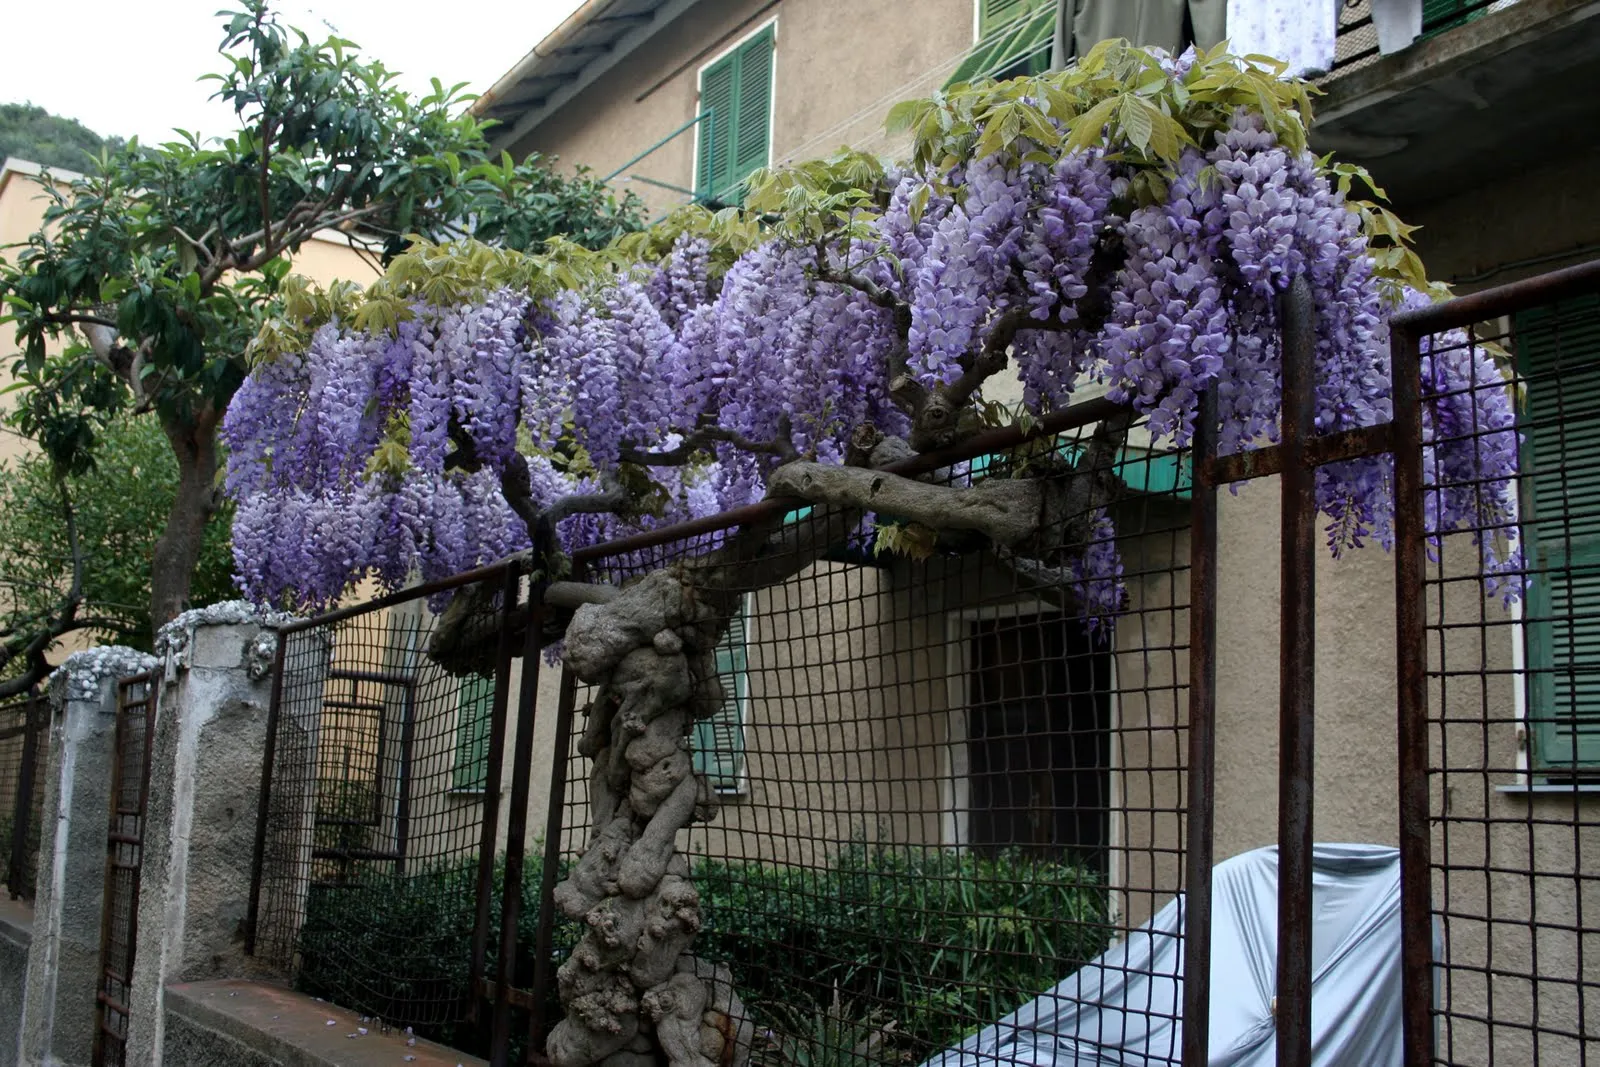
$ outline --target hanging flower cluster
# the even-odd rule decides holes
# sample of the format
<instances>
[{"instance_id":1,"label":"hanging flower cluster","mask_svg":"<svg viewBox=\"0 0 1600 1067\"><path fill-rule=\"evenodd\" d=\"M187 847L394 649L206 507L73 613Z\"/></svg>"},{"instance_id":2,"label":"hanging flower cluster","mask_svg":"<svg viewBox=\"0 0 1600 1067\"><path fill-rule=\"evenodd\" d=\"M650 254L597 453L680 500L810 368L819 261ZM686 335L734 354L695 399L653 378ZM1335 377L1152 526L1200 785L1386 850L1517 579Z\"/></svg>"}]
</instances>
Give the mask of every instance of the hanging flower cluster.
<instances>
[{"instance_id":1,"label":"hanging flower cluster","mask_svg":"<svg viewBox=\"0 0 1600 1067\"><path fill-rule=\"evenodd\" d=\"M936 159L922 146L907 169L875 173L845 200L819 179L790 186L790 201L825 205L815 225L799 210L776 229L704 216L640 257L531 284L484 284L452 300L430 299L422 286L388 328L335 319L315 330L304 349L261 362L226 414L227 490L239 503L234 542L243 592L261 601L325 604L366 573L392 588L414 571L438 578L528 546L528 532L503 498L505 478L526 479L535 503L618 484L655 486L646 505L629 517L574 515L559 530L568 549L644 526L704 515L760 499L766 471L793 452L837 464L859 426L904 436L910 422L890 390L899 373L936 392L962 377L1002 324L1027 411L1036 415L1069 403L1076 388L1093 381L1144 418L1154 442L1180 447L1193 435L1201 393L1216 392L1224 454L1276 438L1281 401L1278 296L1298 274L1315 294L1316 429L1328 433L1388 420L1391 390L1386 321L1399 288L1382 275L1364 219L1283 119L1234 105L1195 110L1219 57L1150 58L1139 77L1156 78L1189 110L1143 130L1130 111L1157 105L1119 100L1064 117L1050 101L1078 84L1070 78L1005 97L1006 118L975 119L967 157ZM1509 512L1517 449L1510 395L1483 351L1464 344L1426 356L1431 531L1481 527ZM1315 485L1334 551L1391 536L1391 463L1375 458L1321 468ZM1112 513L1090 516L1095 535L1066 565L1091 617L1114 613L1123 595ZM1491 574L1517 570L1516 544L1509 533L1483 548Z\"/></svg>"}]
</instances>

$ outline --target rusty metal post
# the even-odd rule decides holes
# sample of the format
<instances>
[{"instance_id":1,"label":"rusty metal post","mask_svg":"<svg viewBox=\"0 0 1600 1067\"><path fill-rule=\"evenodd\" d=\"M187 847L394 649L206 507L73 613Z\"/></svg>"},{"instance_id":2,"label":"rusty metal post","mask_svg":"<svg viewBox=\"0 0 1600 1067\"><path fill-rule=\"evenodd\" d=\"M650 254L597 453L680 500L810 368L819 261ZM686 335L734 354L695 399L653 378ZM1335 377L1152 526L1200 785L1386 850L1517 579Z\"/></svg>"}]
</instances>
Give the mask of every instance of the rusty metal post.
<instances>
[{"instance_id":1,"label":"rusty metal post","mask_svg":"<svg viewBox=\"0 0 1600 1067\"><path fill-rule=\"evenodd\" d=\"M415 681L409 680L400 685L402 721L399 757L400 763L397 779L397 805L395 843L395 872L397 876L404 876L410 835L412 777L412 768L415 743ZM384 749L381 733L384 719L380 716L380 738L378 746L380 757Z\"/></svg>"},{"instance_id":2,"label":"rusty metal post","mask_svg":"<svg viewBox=\"0 0 1600 1067\"><path fill-rule=\"evenodd\" d=\"M1395 442L1394 507L1397 627L1399 845L1401 860L1402 1003L1404 1063L1409 1067L1422 1067L1433 1062L1432 1008L1433 998L1432 922L1428 766L1426 602L1424 585L1426 558L1420 348L1418 331L1396 324L1391 334Z\"/></svg>"},{"instance_id":3,"label":"rusty metal post","mask_svg":"<svg viewBox=\"0 0 1600 1067\"><path fill-rule=\"evenodd\" d=\"M510 669L514 645L513 617L515 613L520 579L518 568L508 564L499 576L503 584L495 685L493 699L479 843L474 926L472 934L469 983L465 994L470 1000L469 1017L476 1017L478 990L484 977L490 924L492 920L492 890L498 822L501 773L504 754ZM466 595L464 588L456 595Z\"/></svg>"},{"instance_id":4,"label":"rusty metal post","mask_svg":"<svg viewBox=\"0 0 1600 1067\"><path fill-rule=\"evenodd\" d=\"M27 866L29 833L33 817L33 799L40 734L47 728L49 703L41 694L28 697L24 706L23 737L21 760L12 809L13 825L8 858L7 888L12 899L19 899L33 888L24 882L24 870Z\"/></svg>"},{"instance_id":5,"label":"rusty metal post","mask_svg":"<svg viewBox=\"0 0 1600 1067\"><path fill-rule=\"evenodd\" d=\"M1311 1048L1311 925L1314 747L1314 666L1316 529L1315 470L1306 453L1315 417L1314 309L1310 287L1304 276L1297 276L1281 299L1283 338L1282 410L1280 683L1279 870L1276 1022L1278 1067L1309 1067Z\"/></svg>"},{"instance_id":6,"label":"rusty metal post","mask_svg":"<svg viewBox=\"0 0 1600 1067\"><path fill-rule=\"evenodd\" d=\"M1182 1060L1184 1067L1204 1067L1208 1064L1213 846L1216 666L1215 661L1217 550L1217 495L1213 469L1217 440L1217 404L1214 390L1207 390L1201 397L1193 447L1192 507L1190 533L1189 668L1188 738L1185 860L1183 1027Z\"/></svg>"},{"instance_id":7,"label":"rusty metal post","mask_svg":"<svg viewBox=\"0 0 1600 1067\"><path fill-rule=\"evenodd\" d=\"M516 962L531 773L541 654L541 640L544 614L543 597L546 580L537 573L530 580L512 771L512 782L502 894L501 936L496 971L490 1059L492 1067L506 1067L509 1061L511 991L517 977ZM543 538L536 538L531 557L544 567Z\"/></svg>"},{"instance_id":8,"label":"rusty metal post","mask_svg":"<svg viewBox=\"0 0 1600 1067\"><path fill-rule=\"evenodd\" d=\"M269 702L252 860L249 897L245 927L244 953L254 956L256 952L260 905L264 872L264 857L266 846L278 732L283 692L287 644L291 635L288 630L279 630L274 654Z\"/></svg>"},{"instance_id":9,"label":"rusty metal post","mask_svg":"<svg viewBox=\"0 0 1600 1067\"><path fill-rule=\"evenodd\" d=\"M564 822L566 777L577 688L576 677L569 671L563 670L554 741L539 902L539 918L536 933L530 993L531 1003L526 1058L527 1063L543 1062L543 1044L548 1032L548 1021L544 1015L554 967L552 958L555 906L553 895L559 872L560 842Z\"/></svg>"}]
</instances>

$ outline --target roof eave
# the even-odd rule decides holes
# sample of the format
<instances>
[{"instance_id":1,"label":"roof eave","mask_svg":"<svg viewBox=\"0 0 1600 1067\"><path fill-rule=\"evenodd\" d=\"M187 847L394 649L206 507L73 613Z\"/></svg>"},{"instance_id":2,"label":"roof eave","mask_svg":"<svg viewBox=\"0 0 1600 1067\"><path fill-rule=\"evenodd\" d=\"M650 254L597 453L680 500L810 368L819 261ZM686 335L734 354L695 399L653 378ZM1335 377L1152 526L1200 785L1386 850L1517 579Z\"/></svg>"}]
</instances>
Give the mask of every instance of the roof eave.
<instances>
[{"instance_id":1,"label":"roof eave","mask_svg":"<svg viewBox=\"0 0 1600 1067\"><path fill-rule=\"evenodd\" d=\"M489 138L495 149L508 148L544 122L662 29L694 6L699 0L589 0L551 33L475 102L471 111L480 119L494 118L502 124L490 131ZM582 43L600 24L615 25L620 33L602 44ZM578 66L559 69L577 57L586 57Z\"/></svg>"}]
</instances>

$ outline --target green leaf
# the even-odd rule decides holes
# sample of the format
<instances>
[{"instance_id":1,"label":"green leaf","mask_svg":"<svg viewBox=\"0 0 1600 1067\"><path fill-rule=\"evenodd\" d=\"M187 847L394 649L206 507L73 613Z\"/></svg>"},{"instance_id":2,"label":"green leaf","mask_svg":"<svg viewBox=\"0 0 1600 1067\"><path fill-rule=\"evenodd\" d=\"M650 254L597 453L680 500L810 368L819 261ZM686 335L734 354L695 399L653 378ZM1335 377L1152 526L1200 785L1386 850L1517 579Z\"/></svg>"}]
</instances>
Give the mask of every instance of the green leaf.
<instances>
[{"instance_id":1,"label":"green leaf","mask_svg":"<svg viewBox=\"0 0 1600 1067\"><path fill-rule=\"evenodd\" d=\"M1133 95L1124 95L1121 99L1121 105L1118 111L1118 120L1124 135L1133 146L1143 151L1149 147L1154 128L1152 117L1145 103Z\"/></svg>"},{"instance_id":2,"label":"green leaf","mask_svg":"<svg viewBox=\"0 0 1600 1067\"><path fill-rule=\"evenodd\" d=\"M1121 103L1121 97L1114 96L1100 102L1072 122L1070 135L1065 144L1066 151L1083 150L1101 142L1105 126L1109 123Z\"/></svg>"}]
</instances>

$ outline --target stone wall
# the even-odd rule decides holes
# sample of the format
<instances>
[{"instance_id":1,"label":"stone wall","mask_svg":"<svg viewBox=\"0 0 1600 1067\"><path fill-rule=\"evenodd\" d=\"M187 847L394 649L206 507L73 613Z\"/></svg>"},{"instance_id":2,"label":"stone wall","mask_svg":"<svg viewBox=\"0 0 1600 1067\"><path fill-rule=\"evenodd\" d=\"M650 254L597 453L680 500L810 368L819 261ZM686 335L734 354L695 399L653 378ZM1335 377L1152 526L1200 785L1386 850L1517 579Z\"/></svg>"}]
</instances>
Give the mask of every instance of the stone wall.
<instances>
[{"instance_id":1,"label":"stone wall","mask_svg":"<svg viewBox=\"0 0 1600 1067\"><path fill-rule=\"evenodd\" d=\"M32 941L32 908L26 903L0 899L0 1067L16 1067L20 1062L23 1005L26 977L28 952Z\"/></svg>"}]
</instances>

